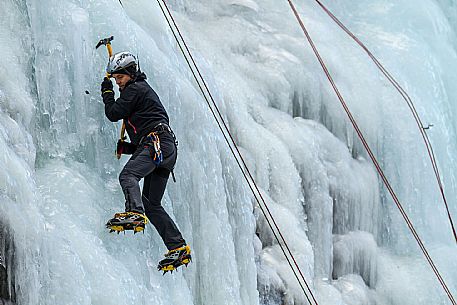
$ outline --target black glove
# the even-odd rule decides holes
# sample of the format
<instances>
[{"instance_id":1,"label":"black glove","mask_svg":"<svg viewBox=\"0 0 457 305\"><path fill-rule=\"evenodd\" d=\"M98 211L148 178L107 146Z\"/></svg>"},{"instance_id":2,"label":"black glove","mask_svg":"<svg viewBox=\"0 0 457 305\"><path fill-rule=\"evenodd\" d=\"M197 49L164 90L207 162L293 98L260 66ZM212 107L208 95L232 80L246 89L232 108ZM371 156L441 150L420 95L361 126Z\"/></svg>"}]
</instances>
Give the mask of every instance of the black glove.
<instances>
[{"instance_id":1,"label":"black glove","mask_svg":"<svg viewBox=\"0 0 457 305\"><path fill-rule=\"evenodd\" d=\"M106 76L101 84L101 89L102 95L107 92L109 91L113 92L113 85L111 80L107 77Z\"/></svg>"},{"instance_id":2,"label":"black glove","mask_svg":"<svg viewBox=\"0 0 457 305\"><path fill-rule=\"evenodd\" d=\"M137 147L137 146L131 143L124 141L118 140L117 145L116 152L118 155L125 154L132 154L136 151Z\"/></svg>"}]
</instances>

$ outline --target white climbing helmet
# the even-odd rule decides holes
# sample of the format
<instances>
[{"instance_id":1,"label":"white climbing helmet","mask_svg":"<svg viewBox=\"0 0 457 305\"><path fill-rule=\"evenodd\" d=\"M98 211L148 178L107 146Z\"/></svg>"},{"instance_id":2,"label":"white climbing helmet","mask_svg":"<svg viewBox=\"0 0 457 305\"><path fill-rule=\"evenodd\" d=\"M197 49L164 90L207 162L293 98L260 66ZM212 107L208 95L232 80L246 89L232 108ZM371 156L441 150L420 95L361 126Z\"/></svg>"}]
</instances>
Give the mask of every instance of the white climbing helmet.
<instances>
[{"instance_id":1,"label":"white climbing helmet","mask_svg":"<svg viewBox=\"0 0 457 305\"><path fill-rule=\"evenodd\" d=\"M110 57L107 67L106 71L110 74L125 74L132 75L136 73L138 68L138 61L135 55L129 52L119 52Z\"/></svg>"}]
</instances>

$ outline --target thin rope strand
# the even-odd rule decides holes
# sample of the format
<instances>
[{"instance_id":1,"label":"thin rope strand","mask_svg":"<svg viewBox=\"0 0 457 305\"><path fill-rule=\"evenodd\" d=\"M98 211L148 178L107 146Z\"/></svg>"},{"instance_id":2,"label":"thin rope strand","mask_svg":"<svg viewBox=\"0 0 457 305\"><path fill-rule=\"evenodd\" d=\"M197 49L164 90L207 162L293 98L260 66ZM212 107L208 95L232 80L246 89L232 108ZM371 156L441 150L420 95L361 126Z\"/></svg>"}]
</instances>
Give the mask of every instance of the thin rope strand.
<instances>
[{"instance_id":1,"label":"thin rope strand","mask_svg":"<svg viewBox=\"0 0 457 305\"><path fill-rule=\"evenodd\" d=\"M177 42L180 49L183 54L188 65L216 121L218 126L222 133L233 155L255 198L282 251L309 303L312 304L311 300L295 270L289 257L290 256L315 304L319 305L311 290L296 261L281 232L275 221L275 220L269 209L246 164L220 112L196 64L185 42L180 33L179 29L176 24L173 17L166 4L163 0L162 1L168 12L180 36L199 75L207 91L211 98L214 107L219 115L219 120L207 97L183 49L179 40L176 35L160 2L157 0L158 3ZM232 146L228 139L225 132L227 132L232 142ZM281 239L278 236L274 229L275 226ZM238 157L232 147L233 146L238 153ZM238 158L241 160L244 166L242 166ZM262 201L264 206L263 208L260 201ZM224 128L222 127L221 122L224 126ZM253 184L256 190L252 187ZM274 226L270 223L273 222Z\"/></svg>"},{"instance_id":2,"label":"thin rope strand","mask_svg":"<svg viewBox=\"0 0 457 305\"><path fill-rule=\"evenodd\" d=\"M384 183L392 197L405 221L432 269L452 304L457 305L457 304L452 294L437 268L428 252L409 218L394 191L377 160L367 142L364 136L355 120L346 103L335 83L328 69L304 24L295 7L291 0L287 0L311 47L338 98L340 101L349 119L371 159Z\"/></svg>"},{"instance_id":3,"label":"thin rope strand","mask_svg":"<svg viewBox=\"0 0 457 305\"><path fill-rule=\"evenodd\" d=\"M322 9L330 16L333 21L357 43L367 54L379 69L399 93L406 102L417 124L426 147L428 155L432 165L438 185L442 199L444 203L447 214L453 235L457 244L457 235L453 220L452 218L442 182L432 145L428 136L424 129L425 129L420 117L410 96L391 74L379 61L360 39L341 22L327 7L323 5L321 1L315 0Z\"/></svg>"}]
</instances>

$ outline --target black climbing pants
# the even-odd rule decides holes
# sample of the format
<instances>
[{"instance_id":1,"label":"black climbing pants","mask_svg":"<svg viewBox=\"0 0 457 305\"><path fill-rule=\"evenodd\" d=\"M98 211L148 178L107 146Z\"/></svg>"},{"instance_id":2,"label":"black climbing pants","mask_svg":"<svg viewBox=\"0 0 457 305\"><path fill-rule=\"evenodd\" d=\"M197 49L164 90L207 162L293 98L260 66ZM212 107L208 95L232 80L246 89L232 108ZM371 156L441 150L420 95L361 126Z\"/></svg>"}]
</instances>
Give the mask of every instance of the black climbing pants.
<instances>
[{"instance_id":1,"label":"black climbing pants","mask_svg":"<svg viewBox=\"0 0 457 305\"><path fill-rule=\"evenodd\" d=\"M144 213L155 227L166 245L167 249L172 250L185 244L185 241L175 223L161 205L161 201L165 191L170 172L173 168L176 162L177 154L177 150L174 138L168 131L162 131L159 135L163 161L157 166L153 161L154 147L152 142L145 142L140 144L138 148L124 167L119 176L119 180L125 197L125 210L130 211ZM139 180L145 177L142 196L140 193Z\"/></svg>"}]
</instances>

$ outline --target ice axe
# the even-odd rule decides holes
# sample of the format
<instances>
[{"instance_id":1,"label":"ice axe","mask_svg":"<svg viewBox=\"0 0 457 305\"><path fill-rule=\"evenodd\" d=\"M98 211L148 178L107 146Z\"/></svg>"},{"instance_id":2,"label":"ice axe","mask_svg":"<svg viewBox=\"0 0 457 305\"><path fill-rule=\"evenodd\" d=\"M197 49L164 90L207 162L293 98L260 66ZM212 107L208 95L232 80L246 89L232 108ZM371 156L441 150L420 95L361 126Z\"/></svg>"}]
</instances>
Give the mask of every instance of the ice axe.
<instances>
[{"instance_id":1,"label":"ice axe","mask_svg":"<svg viewBox=\"0 0 457 305\"><path fill-rule=\"evenodd\" d=\"M108 53L109 58L111 58L113 51L112 53L111 41L114 40L114 37L113 36L106 38L102 39L97 43L96 48L97 50L100 46L104 45L106 46ZM106 75L109 79L110 76L111 75L107 72L106 71Z\"/></svg>"},{"instance_id":2,"label":"ice axe","mask_svg":"<svg viewBox=\"0 0 457 305\"><path fill-rule=\"evenodd\" d=\"M102 39L97 43L96 48L97 50L101 45L105 45L107 48L108 53L109 57L109 59L112 55L112 52L111 41L115 38L112 36L107 38ZM90 94L90 93L87 89L85 92L86 94ZM106 77L110 77L109 73L106 73Z\"/></svg>"},{"instance_id":3,"label":"ice axe","mask_svg":"<svg viewBox=\"0 0 457 305\"><path fill-rule=\"evenodd\" d=\"M113 54L111 43L111 41L115 38L112 36L107 38L102 39L97 43L96 48L97 50L100 46L105 45L106 47L108 52L109 58L111 58ZM120 134L120 141L122 142L126 139L125 135L125 131L126 127L125 120L123 120L123 121ZM119 160L122 154L121 152L120 152L116 149L116 156ZM107 71L106 73L106 77L110 78L111 76Z\"/></svg>"}]
</instances>

